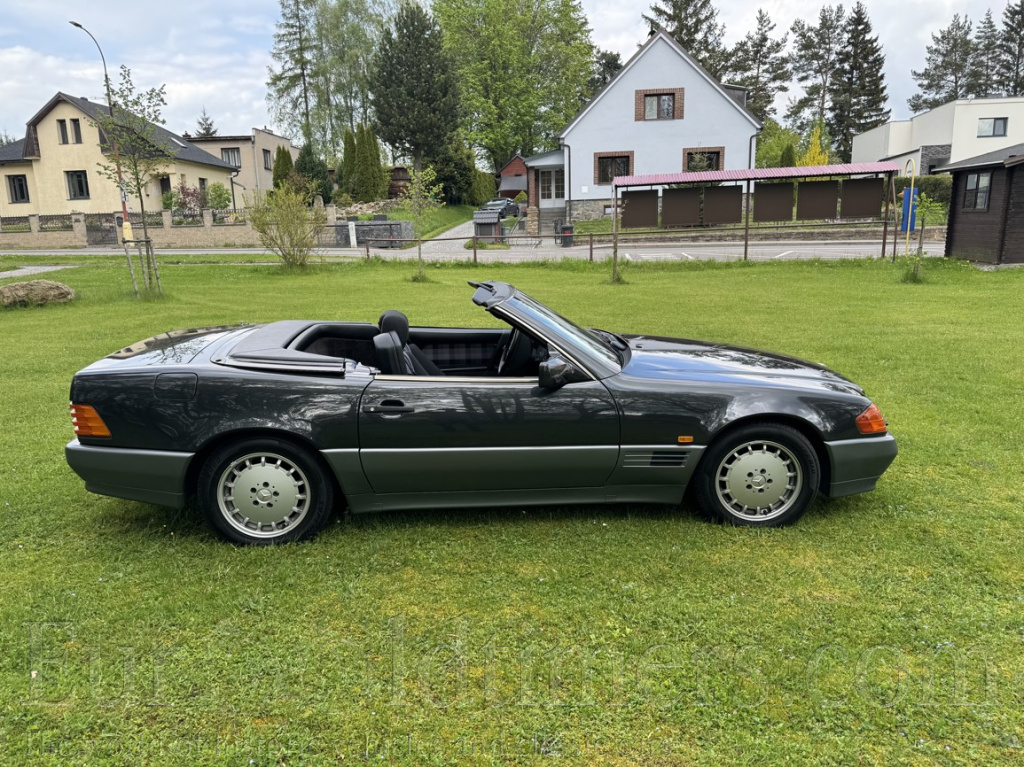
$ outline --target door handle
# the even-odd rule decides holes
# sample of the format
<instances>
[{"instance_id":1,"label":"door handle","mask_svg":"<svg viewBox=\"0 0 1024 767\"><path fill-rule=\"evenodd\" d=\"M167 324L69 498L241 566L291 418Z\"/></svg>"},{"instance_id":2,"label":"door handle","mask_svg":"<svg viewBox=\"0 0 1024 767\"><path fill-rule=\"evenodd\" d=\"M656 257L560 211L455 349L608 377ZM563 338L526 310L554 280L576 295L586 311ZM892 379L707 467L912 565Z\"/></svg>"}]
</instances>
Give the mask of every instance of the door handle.
<instances>
[{"instance_id":1,"label":"door handle","mask_svg":"<svg viewBox=\"0 0 1024 767\"><path fill-rule=\"evenodd\" d=\"M416 412L414 407L405 405L401 400L385 400L376 405L367 405L363 407L363 412L368 413L377 413L387 415L409 413Z\"/></svg>"}]
</instances>

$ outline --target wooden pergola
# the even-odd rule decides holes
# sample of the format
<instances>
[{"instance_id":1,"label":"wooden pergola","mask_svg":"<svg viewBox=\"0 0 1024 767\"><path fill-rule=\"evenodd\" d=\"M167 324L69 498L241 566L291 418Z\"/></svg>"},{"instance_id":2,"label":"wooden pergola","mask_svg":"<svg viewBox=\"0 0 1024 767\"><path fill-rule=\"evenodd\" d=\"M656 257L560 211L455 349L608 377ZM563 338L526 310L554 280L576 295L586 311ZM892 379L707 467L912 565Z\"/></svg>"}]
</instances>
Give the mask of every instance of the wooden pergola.
<instances>
[{"instance_id":1,"label":"wooden pergola","mask_svg":"<svg viewBox=\"0 0 1024 767\"><path fill-rule=\"evenodd\" d=\"M885 252L892 199L892 177L902 169L894 161L797 167L704 171L616 177L613 181L613 253L617 256L619 227L619 190L627 190L624 202L635 202L635 219L643 223L657 225L659 195L661 199L661 215L667 226L692 226L713 224L744 224L744 261L748 258L751 217L758 222L793 221L794 195L796 199L796 220L883 218L882 256ZM775 182L758 184L763 201L752 206L752 182ZM777 183L787 180L800 181L796 186ZM749 202L744 211L743 197ZM841 192L839 179L843 179Z\"/></svg>"}]
</instances>

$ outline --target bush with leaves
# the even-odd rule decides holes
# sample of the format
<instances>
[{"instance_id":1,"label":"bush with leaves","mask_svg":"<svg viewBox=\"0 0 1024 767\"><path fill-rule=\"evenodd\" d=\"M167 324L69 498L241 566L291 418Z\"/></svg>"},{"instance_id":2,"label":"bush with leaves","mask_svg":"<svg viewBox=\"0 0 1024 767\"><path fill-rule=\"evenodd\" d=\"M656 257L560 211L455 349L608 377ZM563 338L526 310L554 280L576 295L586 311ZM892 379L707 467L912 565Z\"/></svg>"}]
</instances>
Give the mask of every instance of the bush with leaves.
<instances>
[{"instance_id":1,"label":"bush with leaves","mask_svg":"<svg viewBox=\"0 0 1024 767\"><path fill-rule=\"evenodd\" d=\"M231 207L232 200L230 192L225 185L219 182L215 182L207 187L206 192L206 201L207 207L216 210L223 210Z\"/></svg>"},{"instance_id":2,"label":"bush with leaves","mask_svg":"<svg viewBox=\"0 0 1024 767\"><path fill-rule=\"evenodd\" d=\"M271 193L265 192L246 197L247 216L251 226L257 233L262 245L279 256L287 267L304 267L318 243L319 235L326 222L326 213L323 207L311 204L314 197L320 192L311 184L301 186L285 183Z\"/></svg>"},{"instance_id":3,"label":"bush with leaves","mask_svg":"<svg viewBox=\"0 0 1024 767\"><path fill-rule=\"evenodd\" d=\"M436 174L432 167L427 166L418 172L412 167L409 171L411 180L401 194L401 200L413 219L414 233L417 238L418 260L418 271L414 279L418 281L426 281L423 266L420 238L423 232L423 226L425 215L431 210L444 206L442 184L437 183Z\"/></svg>"}]
</instances>

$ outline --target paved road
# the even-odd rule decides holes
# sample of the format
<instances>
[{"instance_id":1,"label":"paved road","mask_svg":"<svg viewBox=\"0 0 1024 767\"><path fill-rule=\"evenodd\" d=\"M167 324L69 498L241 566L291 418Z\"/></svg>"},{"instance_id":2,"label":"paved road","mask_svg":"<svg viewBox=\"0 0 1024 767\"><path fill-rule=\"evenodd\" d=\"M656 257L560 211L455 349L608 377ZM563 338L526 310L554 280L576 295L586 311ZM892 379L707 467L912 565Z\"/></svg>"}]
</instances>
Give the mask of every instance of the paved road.
<instances>
[{"instance_id":1,"label":"paved road","mask_svg":"<svg viewBox=\"0 0 1024 767\"><path fill-rule=\"evenodd\" d=\"M819 258L830 259L876 257L881 254L881 243L876 240L862 241L823 241L763 242L749 243L748 259L758 261L793 260ZM706 260L727 261L743 259L743 243L736 242L668 244L623 242L619 247L619 257L627 261L689 261ZM565 248L555 245L552 241L526 237L519 240L508 250L478 250L476 259L481 262L555 260L566 258L586 259L591 256L587 241L577 238L574 247ZM463 247L465 239L423 243L423 257L428 260L449 261L472 261L474 252ZM275 255L261 248L210 248L206 249L160 249L157 255L265 255L268 263L276 262ZM22 257L26 268L42 269L46 258L56 255L53 251L0 250L0 254ZM349 260L365 257L365 249L324 248L318 250L315 258L323 257L329 260ZM61 252L62 256L81 257L81 264L87 264L92 255L123 255L122 251L109 248L88 248ZM416 259L416 249L371 249L371 254L390 259ZM594 260L611 257L611 244L594 244ZM942 256L943 243L926 243L925 251L928 256ZM471 236L471 227L466 234L463 225L449 232L447 236ZM897 253L904 253L904 242L898 242ZM911 252L916 254L916 245L911 243ZM0 276L20 276L1 272ZM891 254L891 241L885 254Z\"/></svg>"}]
</instances>

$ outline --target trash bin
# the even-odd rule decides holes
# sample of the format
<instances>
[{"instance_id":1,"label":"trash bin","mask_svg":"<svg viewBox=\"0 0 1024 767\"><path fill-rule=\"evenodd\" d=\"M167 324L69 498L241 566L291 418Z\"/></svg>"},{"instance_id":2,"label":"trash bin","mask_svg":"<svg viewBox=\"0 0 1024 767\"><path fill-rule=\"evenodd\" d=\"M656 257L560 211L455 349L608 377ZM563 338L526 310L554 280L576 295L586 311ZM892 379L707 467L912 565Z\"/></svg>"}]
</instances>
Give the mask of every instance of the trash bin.
<instances>
[{"instance_id":1,"label":"trash bin","mask_svg":"<svg viewBox=\"0 0 1024 767\"><path fill-rule=\"evenodd\" d=\"M568 223L560 227L560 239L562 247L571 247L573 244L574 227Z\"/></svg>"}]
</instances>

